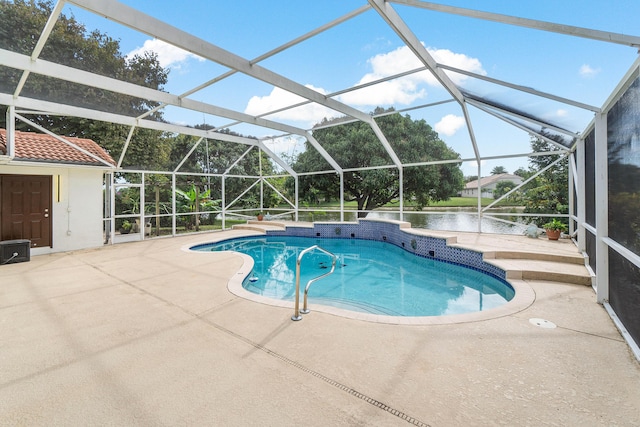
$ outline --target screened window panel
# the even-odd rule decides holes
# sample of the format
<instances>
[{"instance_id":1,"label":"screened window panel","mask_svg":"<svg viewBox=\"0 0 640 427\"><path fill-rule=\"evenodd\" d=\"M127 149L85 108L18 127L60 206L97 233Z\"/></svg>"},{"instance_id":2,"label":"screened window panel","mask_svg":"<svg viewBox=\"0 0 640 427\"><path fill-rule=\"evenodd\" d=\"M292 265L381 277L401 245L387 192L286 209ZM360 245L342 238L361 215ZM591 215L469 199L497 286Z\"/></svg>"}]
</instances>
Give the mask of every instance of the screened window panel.
<instances>
[{"instance_id":1,"label":"screened window panel","mask_svg":"<svg viewBox=\"0 0 640 427\"><path fill-rule=\"evenodd\" d=\"M609 112L607 117L608 137L608 178L609 204L608 208L609 216L609 236L636 254L640 255L640 78L637 78L625 93Z\"/></svg>"},{"instance_id":2,"label":"screened window panel","mask_svg":"<svg viewBox=\"0 0 640 427\"><path fill-rule=\"evenodd\" d=\"M640 307L640 269L625 258L612 249L609 249L609 302L627 330L636 342L640 342L640 310L637 309Z\"/></svg>"}]
</instances>

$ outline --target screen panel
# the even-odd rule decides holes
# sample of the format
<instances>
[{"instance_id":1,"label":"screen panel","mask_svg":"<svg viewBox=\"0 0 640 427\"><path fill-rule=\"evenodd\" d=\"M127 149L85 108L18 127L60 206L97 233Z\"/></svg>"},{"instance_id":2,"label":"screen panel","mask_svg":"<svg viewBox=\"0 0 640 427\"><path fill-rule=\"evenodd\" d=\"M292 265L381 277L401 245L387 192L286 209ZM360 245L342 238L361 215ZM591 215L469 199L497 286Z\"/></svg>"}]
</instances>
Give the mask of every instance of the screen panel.
<instances>
[{"instance_id":1,"label":"screen panel","mask_svg":"<svg viewBox=\"0 0 640 427\"><path fill-rule=\"evenodd\" d=\"M640 342L640 308L640 269L633 264L614 250L609 248L609 302L619 318L636 343Z\"/></svg>"},{"instance_id":2,"label":"screen panel","mask_svg":"<svg viewBox=\"0 0 640 427\"><path fill-rule=\"evenodd\" d=\"M608 224L610 237L636 254L640 255L640 78L637 78L609 112L607 117L608 139L608 178L609 204L608 208L609 218Z\"/></svg>"}]
</instances>

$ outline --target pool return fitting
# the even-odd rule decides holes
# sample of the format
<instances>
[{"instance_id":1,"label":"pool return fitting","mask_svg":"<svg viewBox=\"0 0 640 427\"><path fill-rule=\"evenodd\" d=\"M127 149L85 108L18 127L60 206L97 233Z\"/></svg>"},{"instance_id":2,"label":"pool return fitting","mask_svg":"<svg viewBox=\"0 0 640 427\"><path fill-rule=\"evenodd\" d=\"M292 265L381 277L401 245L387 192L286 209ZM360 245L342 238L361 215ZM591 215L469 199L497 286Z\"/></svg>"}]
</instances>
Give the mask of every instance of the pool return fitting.
<instances>
[{"instance_id":1,"label":"pool return fitting","mask_svg":"<svg viewBox=\"0 0 640 427\"><path fill-rule=\"evenodd\" d=\"M310 312L307 301L309 288L312 283L333 273L334 272L337 259L336 255L324 249L317 245L315 245L301 251L297 258L296 265L296 281L295 302L294 315L290 318L294 321L302 320L301 313L306 314ZM307 253L314 250L318 250L332 257L332 265L330 271L308 281L304 291L304 301L302 310L299 309L300 278L300 267L303 256Z\"/></svg>"}]
</instances>

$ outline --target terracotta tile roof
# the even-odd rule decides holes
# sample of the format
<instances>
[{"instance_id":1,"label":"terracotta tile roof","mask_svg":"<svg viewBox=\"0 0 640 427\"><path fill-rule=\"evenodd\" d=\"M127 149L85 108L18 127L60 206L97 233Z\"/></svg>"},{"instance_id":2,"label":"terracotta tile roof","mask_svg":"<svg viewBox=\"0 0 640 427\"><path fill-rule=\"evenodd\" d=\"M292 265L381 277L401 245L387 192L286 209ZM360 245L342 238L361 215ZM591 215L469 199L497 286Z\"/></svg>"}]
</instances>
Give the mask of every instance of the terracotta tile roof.
<instances>
[{"instance_id":1,"label":"terracotta tile roof","mask_svg":"<svg viewBox=\"0 0 640 427\"><path fill-rule=\"evenodd\" d=\"M98 166L105 166L104 164L69 145L64 143L49 135L36 133L15 131L15 158L21 160L56 163ZM115 166L115 162L109 154L91 139L78 138L72 137L63 137L68 141L104 160L110 164ZM6 154L6 129L0 129L0 154Z\"/></svg>"}]
</instances>

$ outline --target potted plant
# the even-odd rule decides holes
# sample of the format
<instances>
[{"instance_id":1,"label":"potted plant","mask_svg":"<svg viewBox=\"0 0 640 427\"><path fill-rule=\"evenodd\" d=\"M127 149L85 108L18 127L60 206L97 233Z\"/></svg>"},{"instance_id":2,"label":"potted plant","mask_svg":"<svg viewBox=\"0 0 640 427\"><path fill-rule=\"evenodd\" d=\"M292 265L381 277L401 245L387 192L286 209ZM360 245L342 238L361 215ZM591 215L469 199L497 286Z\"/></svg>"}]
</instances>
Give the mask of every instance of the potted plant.
<instances>
[{"instance_id":1,"label":"potted plant","mask_svg":"<svg viewBox=\"0 0 640 427\"><path fill-rule=\"evenodd\" d=\"M132 225L128 220L124 220L121 226L120 231L121 234L129 234L131 230L132 226Z\"/></svg>"},{"instance_id":2,"label":"potted plant","mask_svg":"<svg viewBox=\"0 0 640 427\"><path fill-rule=\"evenodd\" d=\"M567 227L564 223L559 220L554 218L553 220L547 223L542 226L545 230L547 236L549 240L558 240L560 236L561 232L566 231Z\"/></svg>"},{"instance_id":3,"label":"potted plant","mask_svg":"<svg viewBox=\"0 0 640 427\"><path fill-rule=\"evenodd\" d=\"M264 217L263 212L259 212L257 215L257 217L258 221L262 221Z\"/></svg>"}]
</instances>

